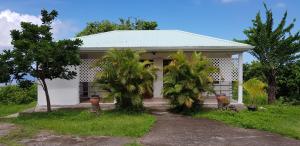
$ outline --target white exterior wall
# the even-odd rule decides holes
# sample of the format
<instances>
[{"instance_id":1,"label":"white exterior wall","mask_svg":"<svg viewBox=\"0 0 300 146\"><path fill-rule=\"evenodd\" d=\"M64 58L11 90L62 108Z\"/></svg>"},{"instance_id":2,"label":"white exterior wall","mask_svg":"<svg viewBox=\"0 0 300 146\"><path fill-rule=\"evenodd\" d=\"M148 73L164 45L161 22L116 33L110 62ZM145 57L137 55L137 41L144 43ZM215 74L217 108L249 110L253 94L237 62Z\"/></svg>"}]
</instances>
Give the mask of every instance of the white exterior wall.
<instances>
[{"instance_id":1,"label":"white exterior wall","mask_svg":"<svg viewBox=\"0 0 300 146\"><path fill-rule=\"evenodd\" d=\"M77 75L75 79L69 80L60 79L48 80L46 81L49 93L51 105L72 105L79 104L79 71L77 71ZM45 94L43 89L39 84L38 86L38 106L42 106L46 105L46 99Z\"/></svg>"}]
</instances>

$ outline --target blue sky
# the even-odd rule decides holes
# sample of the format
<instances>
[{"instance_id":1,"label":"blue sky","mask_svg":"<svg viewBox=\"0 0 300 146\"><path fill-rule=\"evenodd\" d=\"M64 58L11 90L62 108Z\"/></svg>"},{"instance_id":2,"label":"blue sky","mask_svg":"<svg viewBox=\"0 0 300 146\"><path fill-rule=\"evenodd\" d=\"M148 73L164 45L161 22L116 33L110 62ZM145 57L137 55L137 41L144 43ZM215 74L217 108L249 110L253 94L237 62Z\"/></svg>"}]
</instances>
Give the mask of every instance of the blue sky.
<instances>
[{"instance_id":1,"label":"blue sky","mask_svg":"<svg viewBox=\"0 0 300 146\"><path fill-rule=\"evenodd\" d=\"M57 33L58 38L65 38L72 37L85 26L87 22L106 19L116 21L121 17L136 17L147 20L152 20L157 21L160 29L178 29L211 36L232 40L233 38L242 39L244 38L243 30L251 25L251 21L260 9L264 13L263 1L259 0L96 0L87 0L83 1L75 0L41 0L37 1L33 0L0 0L0 12L9 10L21 15L38 16L42 7L48 10L55 9L59 11L59 23L60 29L57 29ZM296 23L295 30L300 30L300 18L299 10L300 4L300 0L265 0L269 7L273 9L275 20L279 21L285 10L288 10L288 16L289 22L295 17L298 21ZM245 57L245 61L249 63L253 58L246 54Z\"/></svg>"}]
</instances>

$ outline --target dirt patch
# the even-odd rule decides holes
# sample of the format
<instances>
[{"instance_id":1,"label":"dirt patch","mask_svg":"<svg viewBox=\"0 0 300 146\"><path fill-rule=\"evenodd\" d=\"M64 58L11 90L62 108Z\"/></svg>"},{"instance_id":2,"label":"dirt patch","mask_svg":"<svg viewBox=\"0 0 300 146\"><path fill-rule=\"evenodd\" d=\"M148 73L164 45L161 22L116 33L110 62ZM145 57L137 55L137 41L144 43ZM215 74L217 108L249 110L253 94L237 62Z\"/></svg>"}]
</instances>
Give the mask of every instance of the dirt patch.
<instances>
[{"instance_id":1,"label":"dirt patch","mask_svg":"<svg viewBox=\"0 0 300 146\"><path fill-rule=\"evenodd\" d=\"M9 132L17 128L14 124L4 123L0 123L0 137L4 136L8 134L9 134Z\"/></svg>"},{"instance_id":2,"label":"dirt patch","mask_svg":"<svg viewBox=\"0 0 300 146\"><path fill-rule=\"evenodd\" d=\"M48 132L42 132L38 134L38 135L31 139L25 139L21 141L21 143L27 146L88 146L122 146L127 143L133 142L133 139L121 137L115 137L99 136L95 137L89 136L76 136L62 135L58 135L52 134Z\"/></svg>"},{"instance_id":3,"label":"dirt patch","mask_svg":"<svg viewBox=\"0 0 300 146\"><path fill-rule=\"evenodd\" d=\"M287 138L277 134L257 130L232 127L216 121L207 119L197 119L189 117L167 113L165 114L156 114L157 121L152 129L150 133L149 133L141 139L141 143L148 146L210 146L214 146L216 145L221 146L226 145L235 146L239 145L250 146L257 145L272 146L276 145L277 146L287 146L285 145L294 146L300 146L300 141L295 139Z\"/></svg>"}]
</instances>

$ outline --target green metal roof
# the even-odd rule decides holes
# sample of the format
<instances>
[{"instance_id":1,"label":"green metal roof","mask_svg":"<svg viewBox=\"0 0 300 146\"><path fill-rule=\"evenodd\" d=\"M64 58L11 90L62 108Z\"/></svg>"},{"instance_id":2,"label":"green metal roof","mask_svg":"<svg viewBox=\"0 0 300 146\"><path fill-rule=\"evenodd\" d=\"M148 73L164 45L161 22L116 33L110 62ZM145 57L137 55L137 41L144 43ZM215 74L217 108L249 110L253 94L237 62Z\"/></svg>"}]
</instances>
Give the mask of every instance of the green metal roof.
<instances>
[{"instance_id":1,"label":"green metal roof","mask_svg":"<svg viewBox=\"0 0 300 146\"><path fill-rule=\"evenodd\" d=\"M254 48L252 46L245 44L227 40L197 34L184 31L176 30L116 30L118 31L113 31L95 34L86 36L78 37L80 39L84 42L80 49L82 51L104 51L111 48L130 48L152 50L171 51L180 49L184 50L195 51L195 50L216 51L220 50L225 51L244 51Z\"/></svg>"}]
</instances>

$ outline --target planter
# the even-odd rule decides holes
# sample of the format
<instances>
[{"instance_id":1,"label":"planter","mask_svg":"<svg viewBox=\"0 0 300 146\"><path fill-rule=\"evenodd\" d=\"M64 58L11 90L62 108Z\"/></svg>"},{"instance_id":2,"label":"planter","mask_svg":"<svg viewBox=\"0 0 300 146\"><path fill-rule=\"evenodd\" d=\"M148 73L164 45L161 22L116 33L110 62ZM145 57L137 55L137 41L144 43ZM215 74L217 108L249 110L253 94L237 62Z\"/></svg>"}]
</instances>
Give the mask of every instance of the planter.
<instances>
[{"instance_id":1,"label":"planter","mask_svg":"<svg viewBox=\"0 0 300 146\"><path fill-rule=\"evenodd\" d=\"M91 110L91 112L99 112L100 110L100 106L99 101L100 103L100 99L99 95L92 95L90 98L90 102L92 107Z\"/></svg>"},{"instance_id":2,"label":"planter","mask_svg":"<svg viewBox=\"0 0 300 146\"><path fill-rule=\"evenodd\" d=\"M257 111L257 106L255 105L250 105L246 107L249 109L247 110L252 111Z\"/></svg>"},{"instance_id":3,"label":"planter","mask_svg":"<svg viewBox=\"0 0 300 146\"><path fill-rule=\"evenodd\" d=\"M228 98L225 94L216 94L216 98L218 102L218 108L222 108L230 104L230 102Z\"/></svg>"}]
</instances>

